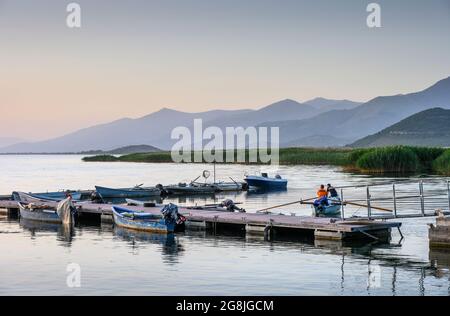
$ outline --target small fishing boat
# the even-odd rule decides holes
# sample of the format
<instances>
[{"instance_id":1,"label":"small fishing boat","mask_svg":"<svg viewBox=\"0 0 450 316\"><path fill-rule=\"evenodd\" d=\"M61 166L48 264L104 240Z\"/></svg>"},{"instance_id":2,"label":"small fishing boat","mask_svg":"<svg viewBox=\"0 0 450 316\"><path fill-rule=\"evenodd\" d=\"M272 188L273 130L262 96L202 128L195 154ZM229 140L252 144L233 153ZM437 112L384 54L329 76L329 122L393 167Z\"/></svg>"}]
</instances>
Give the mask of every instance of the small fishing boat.
<instances>
[{"instance_id":1,"label":"small fishing boat","mask_svg":"<svg viewBox=\"0 0 450 316\"><path fill-rule=\"evenodd\" d=\"M285 179L282 179L280 175L277 175L273 178L268 177L268 173L262 173L261 176L257 176L247 175L244 180L248 185L250 187L256 188L264 190L285 190L287 187L287 182L289 182Z\"/></svg>"},{"instance_id":2,"label":"small fishing boat","mask_svg":"<svg viewBox=\"0 0 450 316\"><path fill-rule=\"evenodd\" d=\"M81 200L82 194L81 192L71 191L60 191L58 192L35 193L30 193L31 196L41 199L43 199L55 201L59 201L63 200L67 197L67 193L71 195L73 200Z\"/></svg>"},{"instance_id":3,"label":"small fishing boat","mask_svg":"<svg viewBox=\"0 0 450 316\"><path fill-rule=\"evenodd\" d=\"M192 182L190 183L181 183L174 185L165 186L164 190L168 192L168 194L183 195L191 195L212 194L220 192L235 192L244 190L244 185L239 183L229 182L207 183Z\"/></svg>"},{"instance_id":4,"label":"small fishing boat","mask_svg":"<svg viewBox=\"0 0 450 316\"><path fill-rule=\"evenodd\" d=\"M168 204L161 210L161 214L155 214L140 212L117 206L112 207L114 223L120 227L136 230L161 233L165 234L174 232L177 225L183 225L185 218L179 214L177 206L173 204Z\"/></svg>"},{"instance_id":5,"label":"small fishing boat","mask_svg":"<svg viewBox=\"0 0 450 316\"><path fill-rule=\"evenodd\" d=\"M238 207L237 205L243 203L238 202L236 203L229 199L227 199L217 204L208 204L200 206L196 205L197 206L189 206L185 208L189 209L202 210L206 210L224 212L235 212L246 213L245 209Z\"/></svg>"},{"instance_id":6,"label":"small fishing boat","mask_svg":"<svg viewBox=\"0 0 450 316\"><path fill-rule=\"evenodd\" d=\"M42 199L35 197L34 197L29 194L23 192L15 191L13 192L12 193L12 197L14 201L26 203L35 203L40 202L38 203L50 202L48 201L54 202L51 200L46 199Z\"/></svg>"},{"instance_id":7,"label":"small fishing boat","mask_svg":"<svg viewBox=\"0 0 450 316\"><path fill-rule=\"evenodd\" d=\"M205 194L212 194L218 192L219 192L219 188L214 184L208 183L204 183L192 182L188 184L186 183L180 183L176 185L172 185L166 186L163 188L170 194L186 195Z\"/></svg>"},{"instance_id":8,"label":"small fishing boat","mask_svg":"<svg viewBox=\"0 0 450 316\"><path fill-rule=\"evenodd\" d=\"M145 201L136 200L127 198L125 200L127 204L128 205L133 206L150 207L156 207L157 205L155 202Z\"/></svg>"},{"instance_id":9,"label":"small fishing boat","mask_svg":"<svg viewBox=\"0 0 450 316\"><path fill-rule=\"evenodd\" d=\"M27 204L20 202L18 203L20 211L20 217L29 220L38 221L52 223L57 223L59 224L63 222L57 213L56 209L46 206L38 207L31 204Z\"/></svg>"},{"instance_id":10,"label":"small fishing boat","mask_svg":"<svg viewBox=\"0 0 450 316\"><path fill-rule=\"evenodd\" d=\"M216 182L218 183L214 183L217 187L219 191L220 192L232 192L246 190L247 186L247 183L243 182Z\"/></svg>"},{"instance_id":11,"label":"small fishing boat","mask_svg":"<svg viewBox=\"0 0 450 316\"><path fill-rule=\"evenodd\" d=\"M161 196L161 189L157 187L143 187L141 185L130 188L120 188L118 189L99 186L95 186L97 194L98 194L103 198L142 198L154 196Z\"/></svg>"},{"instance_id":12,"label":"small fishing boat","mask_svg":"<svg viewBox=\"0 0 450 316\"><path fill-rule=\"evenodd\" d=\"M326 205L317 205L313 204L314 214L317 217L333 217L337 216L341 214L341 211L342 203L339 197L336 197L332 198L328 198L328 204Z\"/></svg>"},{"instance_id":13,"label":"small fishing boat","mask_svg":"<svg viewBox=\"0 0 450 316\"><path fill-rule=\"evenodd\" d=\"M70 191L64 192L59 192L37 193L27 193L16 191L15 190L12 194L13 199L16 201L24 202L28 203L49 201L58 202L65 199L68 193L72 196L72 200L81 200L82 193L78 192L74 192Z\"/></svg>"}]
</instances>

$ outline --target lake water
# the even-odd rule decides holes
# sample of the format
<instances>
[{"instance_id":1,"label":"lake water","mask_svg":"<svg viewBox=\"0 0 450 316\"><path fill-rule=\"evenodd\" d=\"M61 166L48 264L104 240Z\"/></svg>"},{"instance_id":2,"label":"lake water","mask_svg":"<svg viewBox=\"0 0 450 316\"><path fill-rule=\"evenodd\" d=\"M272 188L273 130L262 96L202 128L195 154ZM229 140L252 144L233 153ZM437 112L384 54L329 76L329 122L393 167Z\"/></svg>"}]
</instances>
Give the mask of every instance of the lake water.
<instances>
[{"instance_id":1,"label":"lake water","mask_svg":"<svg viewBox=\"0 0 450 316\"><path fill-rule=\"evenodd\" d=\"M206 232L188 231L169 236L138 233L95 223L80 223L70 232L57 225L41 225L0 216L0 295L32 294L59 295L247 295L450 295L449 273L450 253L429 251L427 225L435 222L434 218L401 219L404 239L394 230L390 244L318 242L313 240L278 240L267 242L257 237L236 236L225 233L216 235ZM81 156L62 156L0 156L0 194L7 194L14 190L40 192L67 189L92 189L95 184L114 187L131 186L142 183L146 185L171 184L194 179L206 169L212 171L212 165L191 164L87 163L81 162ZM181 205L200 205L229 198L242 203L248 213L262 208L311 197L319 184L331 182L336 186L357 185L392 181L390 177L372 177L347 173L338 167L320 166L283 166L277 171L290 181L286 192L267 194L240 193L208 197L168 200ZM427 211L432 211L437 208L448 209L445 179L434 177L425 182L425 193L442 194L426 200ZM259 166L231 165L216 165L217 180L242 180L245 173L253 174L261 171ZM81 287L67 287L67 265L77 263L81 270ZM420 211L419 199L398 202L399 214ZM297 204L273 211L287 214L310 215L312 209ZM344 189L345 198L364 199L365 188L355 189ZM373 187L372 193L375 198L389 196L392 185ZM417 194L417 184L398 185L398 195ZM365 214L365 208L350 207L345 210L347 216ZM377 205L391 207L387 201L380 201Z\"/></svg>"}]
</instances>

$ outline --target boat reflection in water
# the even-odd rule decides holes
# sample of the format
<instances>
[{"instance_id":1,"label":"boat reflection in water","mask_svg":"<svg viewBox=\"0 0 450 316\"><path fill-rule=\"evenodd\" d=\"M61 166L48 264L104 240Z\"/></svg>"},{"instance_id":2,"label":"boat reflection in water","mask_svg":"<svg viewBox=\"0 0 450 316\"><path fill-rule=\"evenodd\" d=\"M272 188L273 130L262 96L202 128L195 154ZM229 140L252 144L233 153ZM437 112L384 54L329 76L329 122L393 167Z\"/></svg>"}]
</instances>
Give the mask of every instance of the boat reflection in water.
<instances>
[{"instance_id":1,"label":"boat reflection in water","mask_svg":"<svg viewBox=\"0 0 450 316\"><path fill-rule=\"evenodd\" d=\"M72 225L66 225L55 223L44 222L29 220L24 218L20 218L20 226L24 229L31 232L31 237L33 238L37 237L37 233L42 232L48 232L57 233L57 239L63 242L62 245L70 247L73 239L75 236L75 231Z\"/></svg>"},{"instance_id":2,"label":"boat reflection in water","mask_svg":"<svg viewBox=\"0 0 450 316\"><path fill-rule=\"evenodd\" d=\"M163 256L163 261L167 263L178 263L177 258L184 250L183 246L179 242L175 234L174 233L164 234L153 233L133 230L120 227L114 225L113 234L117 237L128 242L133 250L136 251L142 248L149 244L157 245L161 245L161 252Z\"/></svg>"}]
</instances>

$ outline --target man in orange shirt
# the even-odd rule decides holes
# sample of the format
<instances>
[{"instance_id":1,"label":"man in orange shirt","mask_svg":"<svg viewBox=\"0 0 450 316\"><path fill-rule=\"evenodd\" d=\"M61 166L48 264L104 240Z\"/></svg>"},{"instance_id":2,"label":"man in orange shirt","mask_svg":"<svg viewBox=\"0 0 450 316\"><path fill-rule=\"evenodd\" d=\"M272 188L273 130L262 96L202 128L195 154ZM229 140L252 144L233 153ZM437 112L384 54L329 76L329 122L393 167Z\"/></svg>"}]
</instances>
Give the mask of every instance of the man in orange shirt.
<instances>
[{"instance_id":1,"label":"man in orange shirt","mask_svg":"<svg viewBox=\"0 0 450 316\"><path fill-rule=\"evenodd\" d=\"M314 201L314 205L317 206L321 206L329 204L327 199L328 193L323 184L322 184L317 192L317 199Z\"/></svg>"},{"instance_id":2,"label":"man in orange shirt","mask_svg":"<svg viewBox=\"0 0 450 316\"><path fill-rule=\"evenodd\" d=\"M327 197L328 193L327 190L326 190L324 185L323 184L319 187L321 188L317 191L317 196L318 200L322 199L323 197Z\"/></svg>"}]
</instances>

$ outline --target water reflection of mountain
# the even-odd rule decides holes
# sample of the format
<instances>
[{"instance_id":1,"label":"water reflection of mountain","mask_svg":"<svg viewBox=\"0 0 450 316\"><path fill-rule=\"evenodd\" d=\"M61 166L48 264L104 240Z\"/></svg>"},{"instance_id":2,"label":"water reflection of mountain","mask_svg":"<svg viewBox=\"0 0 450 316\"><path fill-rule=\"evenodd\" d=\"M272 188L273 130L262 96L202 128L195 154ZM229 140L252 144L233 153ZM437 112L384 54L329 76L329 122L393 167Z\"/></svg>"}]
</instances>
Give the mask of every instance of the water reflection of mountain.
<instances>
[{"instance_id":1,"label":"water reflection of mountain","mask_svg":"<svg viewBox=\"0 0 450 316\"><path fill-rule=\"evenodd\" d=\"M183 246L179 242L178 238L173 234L161 234L145 232L136 231L123 228L119 227L114 227L113 232L114 235L128 242L131 248L134 249L145 248L145 244L153 244L161 246L161 250L163 261L169 264L173 264L178 263L178 256L181 255L184 250Z\"/></svg>"},{"instance_id":2,"label":"water reflection of mountain","mask_svg":"<svg viewBox=\"0 0 450 316\"><path fill-rule=\"evenodd\" d=\"M75 236L75 231L73 227L69 225L58 224L27 220L23 218L20 218L20 226L24 229L30 231L33 238L37 236L36 233L41 232L51 232L55 233L56 231L57 240L62 241L61 245L64 246L70 247L74 236Z\"/></svg>"}]
</instances>

